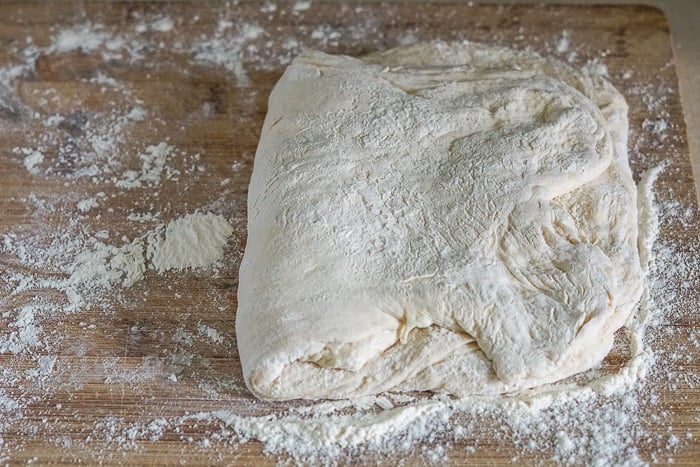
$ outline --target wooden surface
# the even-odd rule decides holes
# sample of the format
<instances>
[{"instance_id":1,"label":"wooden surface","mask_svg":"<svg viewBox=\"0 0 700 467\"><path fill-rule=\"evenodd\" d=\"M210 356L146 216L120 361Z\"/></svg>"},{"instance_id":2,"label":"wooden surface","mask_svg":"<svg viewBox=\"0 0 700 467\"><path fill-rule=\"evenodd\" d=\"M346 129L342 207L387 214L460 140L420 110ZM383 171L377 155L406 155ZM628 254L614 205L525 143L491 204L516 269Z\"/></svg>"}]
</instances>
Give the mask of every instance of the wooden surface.
<instances>
[{"instance_id":1,"label":"wooden surface","mask_svg":"<svg viewBox=\"0 0 700 467\"><path fill-rule=\"evenodd\" d=\"M257 441L237 446L221 442L207 450L197 443L212 431L210 424L187 422L151 441L146 427L136 436L136 448L108 428L113 420L145 427L156 418L180 417L188 413L222 409L262 414L285 405L255 403L243 387L235 344L234 323L237 271L245 241L245 199L248 180L270 89L280 75L288 58L304 47L318 47L332 53L359 54L389 48L403 40L464 38L525 48L565 58L575 50L571 62L578 67L595 57L607 66L613 83L624 93L630 106L631 162L636 177L662 160L668 164L657 187L662 198L694 208L695 194L666 21L658 11L643 7L468 6L464 3L405 3L349 2L344 10L336 2L314 1L308 10L293 12L291 4L281 2L275 12L262 11L258 2L241 1L238 5L199 2L155 3L123 2L4 2L0 4L0 66L15 62L13 48L22 47L29 36L38 47L48 47L59 29L84 22L103 25L105 34L125 34L146 18L165 15L175 22L173 32L151 32L142 59L106 58L101 50L54 53L44 50L37 58L34 72L14 83L8 94L44 119L53 114L99 120L114 106L124 105L124 86L149 114L149 119L125 129L116 157L130 158L145 146L165 140L189 155L198 154L205 169L162 184L157 190L139 189L129 191L75 176L79 163L63 160L47 145L45 165L55 166L53 173L30 174L12 149L41 140L43 128L35 118L5 109L0 114L0 231L58 235L70 217L79 215L74 202L103 190L108 198L82 220L96 230L109 229L112 239L141 235L148 226L126 220L132 212L160 212L164 222L202 207L225 215L236 229L218 273L207 271L159 275L149 269L144 280L123 292L107 313L99 306L42 320L47 346L25 353L0 355L0 366L14 371L35 368L37 355L57 355L53 380L0 380L5 393L35 397L23 407L22 422L8 424L2 432L4 460L70 463L246 463L274 464L277 458L263 456ZM670 370L691 375L674 385L659 385L657 406L639 409L649 434L699 437L698 348L689 346L689 365ZM235 25L255 22L266 32L252 41L258 52L231 50L242 57L247 80L230 67L202 62L182 46L214 35L222 17ZM698 272L689 271L690 287L674 289L674 314L654 327L654 344L668 350L685 342L697 332ZM552 462L539 451L517 452L514 444L485 429L454 446L448 456L451 461L505 463L519 455L519 462ZM694 213L689 220L670 220L662 225L662 240L681 250L692 250L698 238L698 217ZM691 440L669 454L662 449L666 438L640 444L641 457L650 462L655 448L684 465L700 460L699 444ZM204 324L221 332L223 344L196 337L189 345L172 337L180 330L198 337L197 324ZM644 120L661 111L669 124L662 145L644 130ZM25 294L0 299L0 313L11 312L32 296L55 296L55 290L33 290ZM44 199L70 199L59 212L40 212L27 200L32 193ZM0 254L0 268L10 271L21 267L11 253ZM123 86L119 91L89 80L102 73ZM323 25L340 36L325 42L311 32ZM406 462L423 462L419 448L402 456ZM568 31L569 50L557 53L563 30ZM623 360L612 354L605 364L614 370ZM653 412L667 411L668 418L654 421ZM463 448L477 442L480 449L472 455ZM44 270L35 274L60 275L61 271ZM0 332L9 332L8 324L2 322ZM85 131L67 126L66 133Z\"/></svg>"}]
</instances>

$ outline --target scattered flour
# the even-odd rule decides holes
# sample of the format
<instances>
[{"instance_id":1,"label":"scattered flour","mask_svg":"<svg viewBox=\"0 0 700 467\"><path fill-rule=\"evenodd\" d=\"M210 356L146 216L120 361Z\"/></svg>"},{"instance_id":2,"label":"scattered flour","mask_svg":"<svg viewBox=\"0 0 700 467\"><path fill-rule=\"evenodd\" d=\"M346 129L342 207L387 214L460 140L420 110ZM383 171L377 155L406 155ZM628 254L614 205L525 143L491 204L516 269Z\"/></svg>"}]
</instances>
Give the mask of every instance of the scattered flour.
<instances>
[{"instance_id":1,"label":"scattered flour","mask_svg":"<svg viewBox=\"0 0 700 467\"><path fill-rule=\"evenodd\" d=\"M293 7L293 11L299 12L308 10L311 6L312 1L308 0L297 0Z\"/></svg>"},{"instance_id":2,"label":"scattered flour","mask_svg":"<svg viewBox=\"0 0 700 467\"><path fill-rule=\"evenodd\" d=\"M206 63L222 66L233 74L239 85L244 86L250 85L249 77L244 65L257 50L248 44L264 34L264 30L256 24L248 23L234 25L233 23L227 20L220 20L216 31L213 37L195 43L192 49L196 60ZM233 32L228 31L233 28Z\"/></svg>"},{"instance_id":3,"label":"scattered flour","mask_svg":"<svg viewBox=\"0 0 700 467\"><path fill-rule=\"evenodd\" d=\"M9 292L11 297L34 289L54 289L62 291L68 299L66 310L73 311L79 308L104 302L106 296L117 287L129 288L142 279L146 270L145 251L152 267L160 273L173 269L180 270L188 268L207 267L220 260L227 241L233 230L221 215L194 213L172 221L167 226L162 224L138 238L131 240L123 236L121 247L103 243L99 238L104 236L98 232L95 236L84 238L68 238L47 251L48 261L63 246L65 252L73 252L75 259L65 268L71 273L66 279L56 278L45 278L17 273L11 276L18 285ZM16 248L11 235L4 236L5 252L12 252ZM34 262L39 267L44 263Z\"/></svg>"},{"instance_id":4,"label":"scattered flour","mask_svg":"<svg viewBox=\"0 0 700 467\"><path fill-rule=\"evenodd\" d=\"M24 155L23 163L26 168L30 173L35 174L39 173L39 170L36 166L40 164L44 161L44 155L40 151L27 148L18 148L20 152Z\"/></svg>"},{"instance_id":5,"label":"scattered flour","mask_svg":"<svg viewBox=\"0 0 700 467\"><path fill-rule=\"evenodd\" d=\"M161 17L146 21L142 21L138 23L135 27L135 31L138 33L153 32L159 32L163 33L172 31L174 27L174 23L172 19L168 17Z\"/></svg>"},{"instance_id":6,"label":"scattered flour","mask_svg":"<svg viewBox=\"0 0 700 467\"><path fill-rule=\"evenodd\" d=\"M119 179L114 178L114 183L117 187L129 189L145 187L143 186L153 187L159 184L164 171L166 179L174 179L181 172L166 165L168 159L172 154L175 148L163 141L157 145L151 145L146 147L145 151L138 156L142 164L141 171L129 170L124 171Z\"/></svg>"},{"instance_id":7,"label":"scattered flour","mask_svg":"<svg viewBox=\"0 0 700 467\"><path fill-rule=\"evenodd\" d=\"M449 420L449 405L429 400L374 413L364 413L360 412L350 415L303 417L292 415L285 416L245 417L229 412L223 411L200 415L200 417L217 417L241 437L252 438L262 441L269 452L285 452L294 453L300 459L313 462L320 460L316 457L321 453L321 458L340 456L344 450L365 446L375 450L387 446L387 442L394 443L400 436L407 437L410 445L425 437L427 430L434 429L436 424L445 423Z\"/></svg>"},{"instance_id":8,"label":"scattered flour","mask_svg":"<svg viewBox=\"0 0 700 467\"><path fill-rule=\"evenodd\" d=\"M158 219L161 213L155 213L147 212L145 213L132 213L127 216L127 220L131 221L140 222L146 222L153 221Z\"/></svg>"},{"instance_id":9,"label":"scattered flour","mask_svg":"<svg viewBox=\"0 0 700 467\"><path fill-rule=\"evenodd\" d=\"M10 312L3 313L3 318L12 318L9 322L7 331L0 336L0 353L4 353L19 354L30 348L36 348L41 346L40 336L42 332L41 328L35 321L36 305L26 305Z\"/></svg>"},{"instance_id":10,"label":"scattered flour","mask_svg":"<svg viewBox=\"0 0 700 467\"><path fill-rule=\"evenodd\" d=\"M277 10L277 6L276 4L272 2L268 2L263 5L260 9L261 12L266 13L273 13Z\"/></svg>"},{"instance_id":11,"label":"scattered flour","mask_svg":"<svg viewBox=\"0 0 700 467\"><path fill-rule=\"evenodd\" d=\"M564 30L559 40L556 45L556 52L560 54L562 54L569 51L570 42L569 41L569 31L565 30Z\"/></svg>"},{"instance_id":12,"label":"scattered flour","mask_svg":"<svg viewBox=\"0 0 700 467\"><path fill-rule=\"evenodd\" d=\"M127 119L133 121L143 121L147 115L144 109L139 106L134 106L131 110L126 116ZM159 143L162 144L164 143Z\"/></svg>"},{"instance_id":13,"label":"scattered flour","mask_svg":"<svg viewBox=\"0 0 700 467\"><path fill-rule=\"evenodd\" d=\"M245 166L246 164L242 161L234 161L231 166L232 171L237 172L241 171Z\"/></svg>"},{"instance_id":14,"label":"scattered flour","mask_svg":"<svg viewBox=\"0 0 700 467\"><path fill-rule=\"evenodd\" d=\"M96 198L95 197L91 197L82 200L78 202L76 206L77 206L78 210L82 212L86 212L98 206L100 206L99 205Z\"/></svg>"},{"instance_id":15,"label":"scattered flour","mask_svg":"<svg viewBox=\"0 0 700 467\"><path fill-rule=\"evenodd\" d=\"M139 241L130 241L126 238L121 238L124 243L121 247L106 244L96 240L91 248L79 253L74 264L71 274L64 289L72 306L77 308L86 304L85 297L88 293L94 294L96 290L110 290L117 285L126 288L131 286L142 278L145 271L143 247Z\"/></svg>"},{"instance_id":16,"label":"scattered flour","mask_svg":"<svg viewBox=\"0 0 700 467\"><path fill-rule=\"evenodd\" d=\"M59 53L65 53L77 50L84 52L90 52L102 47L109 38L109 34L101 28L93 26L89 24L84 24L69 28L63 29L56 34L53 39L52 50Z\"/></svg>"},{"instance_id":17,"label":"scattered flour","mask_svg":"<svg viewBox=\"0 0 700 467\"><path fill-rule=\"evenodd\" d=\"M224 341L224 336L217 330L202 323L198 323L197 328L200 334L204 336L214 343L218 344L222 344Z\"/></svg>"},{"instance_id":18,"label":"scattered flour","mask_svg":"<svg viewBox=\"0 0 700 467\"><path fill-rule=\"evenodd\" d=\"M664 141L666 137L665 133L668 128L668 123L665 118L661 118L655 119L647 118L643 120L642 126L643 128L653 133L660 141Z\"/></svg>"},{"instance_id":19,"label":"scattered flour","mask_svg":"<svg viewBox=\"0 0 700 467\"><path fill-rule=\"evenodd\" d=\"M84 213L90 211L90 210L99 206L101 201L105 200L107 195L103 192L98 192L95 196L86 198L78 202L76 206L78 210Z\"/></svg>"}]
</instances>

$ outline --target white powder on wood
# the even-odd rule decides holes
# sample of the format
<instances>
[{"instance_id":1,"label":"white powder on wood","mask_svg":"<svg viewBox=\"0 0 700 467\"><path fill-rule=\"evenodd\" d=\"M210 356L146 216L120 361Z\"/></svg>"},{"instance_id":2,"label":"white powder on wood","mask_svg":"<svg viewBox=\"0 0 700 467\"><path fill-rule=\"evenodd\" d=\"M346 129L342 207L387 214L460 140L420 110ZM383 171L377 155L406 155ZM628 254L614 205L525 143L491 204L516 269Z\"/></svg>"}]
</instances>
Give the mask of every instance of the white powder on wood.
<instances>
[{"instance_id":1,"label":"white powder on wood","mask_svg":"<svg viewBox=\"0 0 700 467\"><path fill-rule=\"evenodd\" d=\"M181 173L166 165L168 158L173 154L174 146L162 142L157 145L151 145L146 147L145 151L138 156L142 164L140 172L132 170L126 171L122 174L122 178L115 181L115 185L119 187L128 189L139 188L144 186L153 187L160 183L164 171L167 179L172 179ZM133 117L133 109L129 116Z\"/></svg>"},{"instance_id":2,"label":"white powder on wood","mask_svg":"<svg viewBox=\"0 0 700 467\"><path fill-rule=\"evenodd\" d=\"M252 438L263 442L268 452L284 452L293 453L298 459L313 460L341 455L344 450L365 446L370 448L387 447L398 440L414 442L422 438L438 424L448 422L450 413L448 406L439 402L424 401L402 407L381 411L377 413L364 413L360 412L350 415L303 417L293 415L285 416L245 417L229 412L223 411L198 415L205 418L210 417L218 418L243 438Z\"/></svg>"},{"instance_id":3,"label":"white powder on wood","mask_svg":"<svg viewBox=\"0 0 700 467\"><path fill-rule=\"evenodd\" d=\"M76 206L78 210L84 213L90 211L90 210L99 206L101 201L102 201L106 198L106 194L103 192L98 192L95 196L86 198L78 202Z\"/></svg>"},{"instance_id":4,"label":"white powder on wood","mask_svg":"<svg viewBox=\"0 0 700 467\"><path fill-rule=\"evenodd\" d=\"M200 322L197 326L199 333L207 338L212 342L218 344L222 344L224 341L224 337L219 331Z\"/></svg>"},{"instance_id":5,"label":"white powder on wood","mask_svg":"<svg viewBox=\"0 0 700 467\"><path fill-rule=\"evenodd\" d=\"M108 288L117 285L128 288L143 277L144 267L143 247L138 241L126 242L120 248L97 241L92 249L78 255L73 272L69 279L70 286L77 287L87 284L92 287Z\"/></svg>"},{"instance_id":6,"label":"white powder on wood","mask_svg":"<svg viewBox=\"0 0 700 467\"><path fill-rule=\"evenodd\" d=\"M163 33L172 31L174 27L174 23L172 19L167 17L154 18L156 19L145 20L138 23L135 27L135 32L140 33L138 34L149 32L159 32Z\"/></svg>"},{"instance_id":7,"label":"white powder on wood","mask_svg":"<svg viewBox=\"0 0 700 467\"><path fill-rule=\"evenodd\" d=\"M33 305L26 305L17 309L4 313L2 317L9 320L7 327L7 331L0 336L0 353L9 353L16 354L23 353L26 349L41 347L40 337L43 329L35 322L35 315L37 308Z\"/></svg>"},{"instance_id":8,"label":"white powder on wood","mask_svg":"<svg viewBox=\"0 0 700 467\"><path fill-rule=\"evenodd\" d=\"M250 84L249 78L244 66L244 61L248 60L251 54L251 49L247 45L262 35L265 31L256 24L236 24L234 34L227 31L234 26L230 21L220 20L214 38L209 38L195 43L193 49L195 59L202 62L222 66L233 74L241 86Z\"/></svg>"},{"instance_id":9,"label":"white powder on wood","mask_svg":"<svg viewBox=\"0 0 700 467\"><path fill-rule=\"evenodd\" d=\"M36 166L40 164L44 161L44 157L42 153L37 150L33 150L29 148L21 148L20 150L24 157L23 161L24 165L29 172L35 174L39 172L38 168Z\"/></svg>"},{"instance_id":10,"label":"white powder on wood","mask_svg":"<svg viewBox=\"0 0 700 467\"><path fill-rule=\"evenodd\" d=\"M104 243L100 239L105 237L103 230L86 238L71 230L36 258L32 258L23 245L16 245L16 236L8 233L3 236L3 252L19 254L24 263L37 268L63 260L67 255L71 260L63 266L70 274L67 278L41 276L17 272L10 275L10 282L16 285L8 291L10 296L17 296L31 290L44 289L55 289L64 293L68 301L65 310L72 311L87 306L105 302L105 297L117 287L126 289L143 279L147 264L145 256L146 251L151 267L161 273L173 269L177 270L210 266L221 259L227 240L234 230L221 215L194 213L172 221L168 225L161 224L151 231L133 240L123 237L121 246Z\"/></svg>"},{"instance_id":11,"label":"white powder on wood","mask_svg":"<svg viewBox=\"0 0 700 467\"><path fill-rule=\"evenodd\" d=\"M226 242L234 230L222 216L209 213L193 213L172 221L166 226L162 226L148 235L147 255L154 269L160 273L173 269L179 271L190 268L204 267L214 263L221 258Z\"/></svg>"},{"instance_id":12,"label":"white powder on wood","mask_svg":"<svg viewBox=\"0 0 700 467\"><path fill-rule=\"evenodd\" d=\"M110 36L105 32L100 30L100 28L95 28L88 24L84 24L69 28L62 29L53 39L53 51L61 53L66 53L76 50L80 50L84 52L94 51L103 45Z\"/></svg>"},{"instance_id":13,"label":"white powder on wood","mask_svg":"<svg viewBox=\"0 0 700 467\"><path fill-rule=\"evenodd\" d=\"M556 45L556 52L560 54L564 53L569 51L570 42L569 41L569 32L570 31L564 30L561 35L561 36Z\"/></svg>"},{"instance_id":14,"label":"white powder on wood","mask_svg":"<svg viewBox=\"0 0 700 467\"><path fill-rule=\"evenodd\" d=\"M308 10L311 6L311 1L309 0L297 0L294 5L293 7L293 11L299 12Z\"/></svg>"}]
</instances>

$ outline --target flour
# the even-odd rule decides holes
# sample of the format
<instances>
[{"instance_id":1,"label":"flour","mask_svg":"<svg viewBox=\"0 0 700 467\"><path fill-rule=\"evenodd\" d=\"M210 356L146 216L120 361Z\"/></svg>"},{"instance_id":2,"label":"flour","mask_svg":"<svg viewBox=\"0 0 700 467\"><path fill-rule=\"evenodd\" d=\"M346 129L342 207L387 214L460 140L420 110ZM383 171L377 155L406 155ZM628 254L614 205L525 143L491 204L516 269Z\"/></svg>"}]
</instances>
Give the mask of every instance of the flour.
<instances>
[{"instance_id":1,"label":"flour","mask_svg":"<svg viewBox=\"0 0 700 467\"><path fill-rule=\"evenodd\" d=\"M220 259L227 241L233 230L222 216L209 213L194 213L175 220L164 226L162 225L147 236L148 240L147 255L154 269L160 273L170 270L181 271L185 269L203 267L213 264Z\"/></svg>"},{"instance_id":2,"label":"flour","mask_svg":"<svg viewBox=\"0 0 700 467\"><path fill-rule=\"evenodd\" d=\"M161 213L152 213L148 212L144 213L135 212L127 215L127 220L137 222L151 222L156 220L160 217Z\"/></svg>"},{"instance_id":3,"label":"flour","mask_svg":"<svg viewBox=\"0 0 700 467\"><path fill-rule=\"evenodd\" d=\"M264 30L256 24L236 24L234 30L234 24L226 20L220 20L215 34L213 38L197 42L193 47L195 59L202 62L222 66L233 74L241 86L250 84L248 75L243 64L257 50L247 44L264 34ZM233 28L233 32L228 31Z\"/></svg>"},{"instance_id":4,"label":"flour","mask_svg":"<svg viewBox=\"0 0 700 467\"><path fill-rule=\"evenodd\" d=\"M642 124L642 127L650 131L662 142L666 139L665 131L667 130L668 126L667 120L663 118L655 119L645 118Z\"/></svg>"},{"instance_id":5,"label":"flour","mask_svg":"<svg viewBox=\"0 0 700 467\"><path fill-rule=\"evenodd\" d=\"M159 184L165 171L165 179L177 181L177 177L181 172L166 165L169 157L173 156L174 146L170 145L165 142L162 142L157 145L150 145L145 148L145 151L138 156L142 164L141 171L129 170L122 173L120 179L113 179L115 185L121 188L131 189L145 187L143 186L153 187ZM127 117L134 119L134 110L133 109ZM141 113L137 113L136 116L142 118Z\"/></svg>"},{"instance_id":6,"label":"flour","mask_svg":"<svg viewBox=\"0 0 700 467\"><path fill-rule=\"evenodd\" d=\"M74 311L87 306L106 305L109 296L116 289L127 289L143 279L148 265L161 273L167 270L210 266L221 259L224 247L233 229L220 215L195 213L172 221L167 225L161 224L139 237L132 239L122 237L120 246L102 242L110 236L103 230L92 235L78 234L78 230L67 231L63 237L55 240L42 256L33 258L24 248L15 245L16 236L7 233L3 238L3 252L18 254L22 262L36 267L63 262L63 269L71 274L65 279L52 277L45 278L31 274L17 273L11 276L10 283L16 284L9 292L10 296L17 295L36 289L54 289L63 292L68 301L64 311ZM20 336L11 338L11 342L32 343ZM29 335L35 335L33 327Z\"/></svg>"},{"instance_id":7,"label":"flour","mask_svg":"<svg viewBox=\"0 0 700 467\"><path fill-rule=\"evenodd\" d=\"M212 342L218 344L222 344L224 341L224 336L219 332L217 330L202 323L198 323L197 328L200 334L204 336Z\"/></svg>"},{"instance_id":8,"label":"flour","mask_svg":"<svg viewBox=\"0 0 700 467\"><path fill-rule=\"evenodd\" d=\"M144 261L143 246L137 241L130 241L126 238L121 238L124 243L121 247L110 246L97 240L92 247L86 251L79 254L68 282L67 294L71 301L77 300L73 305L78 306L84 304L83 299L78 291L85 288L108 289L117 286L128 288L142 278L145 270Z\"/></svg>"},{"instance_id":9,"label":"flour","mask_svg":"<svg viewBox=\"0 0 700 467\"><path fill-rule=\"evenodd\" d=\"M297 0L294 5L292 9L293 11L297 12L304 11L308 10L311 6L312 1L308 0Z\"/></svg>"},{"instance_id":10,"label":"flour","mask_svg":"<svg viewBox=\"0 0 700 467\"><path fill-rule=\"evenodd\" d=\"M277 6L275 3L269 2L263 5L260 9L261 12L266 13L272 13L276 11L277 10Z\"/></svg>"},{"instance_id":11,"label":"flour","mask_svg":"<svg viewBox=\"0 0 700 467\"><path fill-rule=\"evenodd\" d=\"M39 173L39 168L36 166L40 164L44 161L44 155L40 151L29 148L16 148L16 152L19 152L24 155L23 163L26 168L30 173L35 174Z\"/></svg>"},{"instance_id":12,"label":"flour","mask_svg":"<svg viewBox=\"0 0 700 467\"><path fill-rule=\"evenodd\" d=\"M562 54L569 51L570 42L569 35L569 31L564 30L562 33L561 37L557 43L556 46L556 52L560 54Z\"/></svg>"},{"instance_id":13,"label":"flour","mask_svg":"<svg viewBox=\"0 0 700 467\"><path fill-rule=\"evenodd\" d=\"M433 450L431 454L437 456L452 443L476 436L484 426L494 426L514 441L521 454L511 459L516 462L529 452L551 448L553 452L552 460L562 463L582 463L598 465L614 464L623 461L632 464L642 463L635 448L635 440L643 430L632 414L639 409L637 397L629 393L617 395L602 402L590 390L571 393L562 393L555 397L547 396L525 403L517 399L490 400L469 398L453 400L437 397L395 408L364 408L351 415L336 415L325 412L321 404L304 417L289 415L261 417L243 417L225 411L199 414L194 417L203 420L219 419L241 439L256 439L263 441L266 452L290 454L299 463L318 463L366 452L398 454L412 451L417 442L429 442ZM478 453L478 447L466 452ZM363 407L360 401L355 407Z\"/></svg>"},{"instance_id":14,"label":"flour","mask_svg":"<svg viewBox=\"0 0 700 467\"><path fill-rule=\"evenodd\" d=\"M100 206L99 205L96 198L94 197L89 197L91 198L86 198L78 202L76 206L80 212L86 212L98 206Z\"/></svg>"},{"instance_id":15,"label":"flour","mask_svg":"<svg viewBox=\"0 0 700 467\"><path fill-rule=\"evenodd\" d=\"M147 115L144 109L139 106L134 106L131 110L126 116L127 119L134 121L143 121L146 117ZM161 144L165 144L163 143L159 143L159 147Z\"/></svg>"},{"instance_id":16,"label":"flour","mask_svg":"<svg viewBox=\"0 0 700 467\"><path fill-rule=\"evenodd\" d=\"M103 46L110 37L108 33L99 28L88 24L84 24L71 28L61 30L53 39L52 50L59 53L66 53L77 50L85 52L91 52Z\"/></svg>"},{"instance_id":17,"label":"flour","mask_svg":"<svg viewBox=\"0 0 700 467\"><path fill-rule=\"evenodd\" d=\"M411 444L436 428L447 423L449 419L445 406L437 402L427 401L383 411L377 414L367 413L360 413L330 417L325 416L306 418L295 416L242 417L228 412L217 412L211 415L221 420L240 435L260 440L269 452L294 452L302 459L313 462L319 453L329 457L337 457L345 450L352 450L361 445L377 451L401 443Z\"/></svg>"},{"instance_id":18,"label":"flour","mask_svg":"<svg viewBox=\"0 0 700 467\"><path fill-rule=\"evenodd\" d=\"M98 192L95 196L86 198L80 201L76 205L77 209L84 213L90 211L90 210L99 206L101 202L105 201L106 195L104 192Z\"/></svg>"},{"instance_id":19,"label":"flour","mask_svg":"<svg viewBox=\"0 0 700 467\"><path fill-rule=\"evenodd\" d=\"M35 321L36 306L32 305L27 305L11 312L7 312L3 314L3 318L11 317L8 327L8 333L0 337L0 353L6 353L19 354L24 352L29 349L41 346L41 337L42 329Z\"/></svg>"},{"instance_id":20,"label":"flour","mask_svg":"<svg viewBox=\"0 0 700 467\"><path fill-rule=\"evenodd\" d=\"M78 51L85 53L99 52L105 61L114 60L126 60L131 63L140 62L144 57L144 48L148 46L137 38L114 33L101 24L96 24L85 22L85 23L62 29L53 35L51 45L47 48L48 52L63 54ZM171 19L163 17L145 25L137 26L141 33L151 30L160 32L162 28L166 32L172 28Z\"/></svg>"},{"instance_id":21,"label":"flour","mask_svg":"<svg viewBox=\"0 0 700 467\"><path fill-rule=\"evenodd\" d=\"M164 33L172 31L174 27L174 21L169 17L161 17L159 18L151 19L147 21L142 21L138 23L135 27L135 32L140 34L148 32L157 32Z\"/></svg>"}]
</instances>

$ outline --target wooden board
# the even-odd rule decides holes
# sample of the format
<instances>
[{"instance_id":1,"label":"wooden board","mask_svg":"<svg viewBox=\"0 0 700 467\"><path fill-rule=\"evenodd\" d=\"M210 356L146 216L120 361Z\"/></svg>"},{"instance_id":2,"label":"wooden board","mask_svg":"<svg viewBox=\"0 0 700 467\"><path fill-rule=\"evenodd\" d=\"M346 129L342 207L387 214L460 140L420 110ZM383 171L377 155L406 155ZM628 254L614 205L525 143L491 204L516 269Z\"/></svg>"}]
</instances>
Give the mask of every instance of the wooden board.
<instances>
[{"instance_id":1,"label":"wooden board","mask_svg":"<svg viewBox=\"0 0 700 467\"><path fill-rule=\"evenodd\" d=\"M0 4L0 67L23 63L22 51L37 45L34 65L0 92L0 234L17 233L20 239L34 235L45 240L58 237L76 216L94 232L107 229L113 243L123 236L133 239L158 224L201 208L225 215L236 229L219 270L158 275L150 269L142 281L113 295L108 306L96 305L70 313L37 316L43 329L42 345L0 355L5 374L0 383L3 392L21 402L20 407L2 413L0 458L13 462L172 464L177 463L276 463L277 457L263 456L258 441L236 446L222 440L207 448L199 441L211 438L212 424L189 422L159 430L153 421L220 409L263 415L286 404L256 404L242 386L234 332L236 276L245 241L245 193L269 93L290 58L307 46L352 56L422 39L467 39L525 48L567 59L577 67L597 58L630 104L630 156L635 177L663 160L667 165L657 186L662 198L681 211L695 208L695 193L666 20L659 11L646 7L472 6L462 3L335 2L315 0L307 10L281 1L275 9L251 0L228 4L212 2L4 2ZM640 422L653 440L640 441L640 458L688 464L700 460L697 374L700 351L686 343L698 333L698 271L687 270L686 285L672 285L673 313L653 327L652 340L660 355L680 347L687 354L665 370L684 377L658 386L657 406L640 407ZM139 169L137 155L147 146L165 141L178 150L179 181L163 179L157 187L126 190L115 186L104 172L94 178L79 175L87 166L79 157L89 136L102 132L120 140L108 157ZM486 426L453 446L446 455L452 462L551 462L549 454L539 450L522 451ZM29 271L12 249L0 253L0 333L10 333L18 309L33 300L63 300L57 290L36 288L14 295L8 277L18 271L40 277L66 277L60 267ZM661 239L691 257L698 238L698 215L694 210L683 217L670 217L662 224ZM63 29L87 23L98 36L98 46L86 42L63 53L49 49ZM137 102L149 115L145 121L117 120L121 126L116 133L110 109L123 109ZM44 159L31 174L14 148L42 148ZM27 377L43 355L57 357L50 377ZM60 142L46 136L48 116L62 115ZM97 206L82 214L77 201L105 192ZM138 212L160 213L155 221L135 222L127 217ZM418 447L401 456L404 462L425 462ZM615 370L624 360L613 353L604 367ZM200 329L214 328L224 340L207 338ZM681 439L677 448L665 449L670 434ZM134 441L116 427L135 426ZM157 19L170 18L175 28L170 29ZM654 134L654 125L662 120L666 127ZM71 157L58 153L72 144ZM225 56L212 53L228 46ZM464 448L478 444L475 454ZM369 456L356 462L377 462Z\"/></svg>"}]
</instances>

